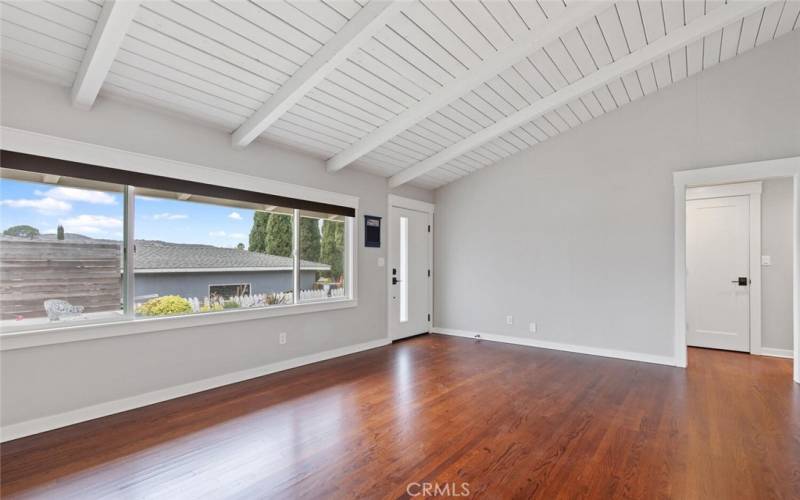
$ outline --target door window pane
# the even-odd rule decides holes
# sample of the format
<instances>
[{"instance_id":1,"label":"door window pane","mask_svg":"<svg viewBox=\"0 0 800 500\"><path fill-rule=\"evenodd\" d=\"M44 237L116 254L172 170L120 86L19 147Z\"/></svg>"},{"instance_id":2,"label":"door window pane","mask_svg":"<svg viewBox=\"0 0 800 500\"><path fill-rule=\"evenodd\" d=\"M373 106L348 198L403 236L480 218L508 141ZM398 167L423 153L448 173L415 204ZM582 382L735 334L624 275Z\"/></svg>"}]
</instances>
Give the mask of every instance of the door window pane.
<instances>
[{"instance_id":1,"label":"door window pane","mask_svg":"<svg viewBox=\"0 0 800 500\"><path fill-rule=\"evenodd\" d=\"M300 265L300 301L339 299L346 297L345 283L346 217L338 215L304 211L300 211L299 243Z\"/></svg>"},{"instance_id":2,"label":"door window pane","mask_svg":"<svg viewBox=\"0 0 800 500\"><path fill-rule=\"evenodd\" d=\"M400 266L399 275L400 297L400 322L408 322L408 218L400 216Z\"/></svg>"},{"instance_id":3,"label":"door window pane","mask_svg":"<svg viewBox=\"0 0 800 500\"><path fill-rule=\"evenodd\" d=\"M119 318L123 313L122 305L124 268L123 261L123 224L124 202L123 187L119 185L0 168L0 224L2 231L0 238L0 325L7 327Z\"/></svg>"},{"instance_id":4,"label":"door window pane","mask_svg":"<svg viewBox=\"0 0 800 500\"><path fill-rule=\"evenodd\" d=\"M135 210L135 307L138 316L159 316L285 305L293 304L293 210L284 208L177 193L138 189Z\"/></svg>"}]
</instances>

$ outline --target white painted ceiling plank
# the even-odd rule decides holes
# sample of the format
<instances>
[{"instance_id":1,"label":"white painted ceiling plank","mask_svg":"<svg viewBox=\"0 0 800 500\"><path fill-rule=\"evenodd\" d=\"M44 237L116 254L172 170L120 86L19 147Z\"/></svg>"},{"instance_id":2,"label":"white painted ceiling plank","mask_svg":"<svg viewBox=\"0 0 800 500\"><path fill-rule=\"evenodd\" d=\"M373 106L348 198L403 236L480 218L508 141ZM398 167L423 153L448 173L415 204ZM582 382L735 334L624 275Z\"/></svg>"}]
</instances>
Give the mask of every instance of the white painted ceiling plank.
<instances>
[{"instance_id":1,"label":"white painted ceiling plank","mask_svg":"<svg viewBox=\"0 0 800 500\"><path fill-rule=\"evenodd\" d=\"M21 55L4 49L0 54L0 63L6 68L36 78L43 79L51 83L62 86L69 86L74 80L75 72L54 67L47 63L36 60L25 55Z\"/></svg>"},{"instance_id":2,"label":"white painted ceiling plank","mask_svg":"<svg viewBox=\"0 0 800 500\"><path fill-rule=\"evenodd\" d=\"M187 53L187 57L196 58L198 53L215 58L231 66L241 68L245 73L249 73L265 79L277 85L282 85L288 78L286 72L266 64L262 61L268 59L270 53L261 48L255 49L249 53L243 53L215 39L211 33L199 32L175 22L167 17L148 9L153 4L147 3L137 14L130 33L144 40L158 39L159 46L166 47L168 45L174 48L174 53L179 54ZM286 69L292 71L298 67L288 61L283 61L290 64ZM137 24L143 25L148 31L137 31ZM154 5L162 5L161 1Z\"/></svg>"},{"instance_id":3,"label":"white painted ceiling plank","mask_svg":"<svg viewBox=\"0 0 800 500\"><path fill-rule=\"evenodd\" d=\"M11 23L3 19L0 25L0 31L4 38L10 38L38 48L52 52L68 58L76 60L80 63L84 56L85 52L85 48L66 43L49 36L16 24Z\"/></svg>"},{"instance_id":4,"label":"white painted ceiling plank","mask_svg":"<svg viewBox=\"0 0 800 500\"><path fill-rule=\"evenodd\" d=\"M339 31L344 25L347 22L348 18L344 16L321 0L307 0L300 2L292 2L290 6L304 13L310 18L323 25L333 32Z\"/></svg>"},{"instance_id":5,"label":"white painted ceiling plank","mask_svg":"<svg viewBox=\"0 0 800 500\"><path fill-rule=\"evenodd\" d=\"M260 83L255 86L227 74L228 67L220 61L215 60L209 56L197 58L187 58L175 55L161 47L143 41L129 34L124 40L117 58L123 57L123 53L128 53L137 58L149 61L149 64L167 67L192 77L204 80L227 91L239 94L260 103L265 101L279 86L260 78L255 78L253 83ZM237 76L241 76L241 69L233 67L229 67ZM144 28L140 25L133 23L132 30L138 26ZM254 76L246 72L250 76Z\"/></svg>"},{"instance_id":6,"label":"white painted ceiling plank","mask_svg":"<svg viewBox=\"0 0 800 500\"><path fill-rule=\"evenodd\" d=\"M91 35L74 30L47 19L42 18L20 8L17 3L3 3L2 16L3 20L36 32L73 45L77 47L86 48L90 43Z\"/></svg>"},{"instance_id":7,"label":"white painted ceiling plank","mask_svg":"<svg viewBox=\"0 0 800 500\"><path fill-rule=\"evenodd\" d=\"M771 40L774 38L778 23L787 2L784 1L769 4L765 9L761 24L756 40L756 47Z\"/></svg>"},{"instance_id":8,"label":"white painted ceiling plank","mask_svg":"<svg viewBox=\"0 0 800 500\"><path fill-rule=\"evenodd\" d=\"M738 50L738 55L754 47L764 13L764 8L747 16L743 20L742 31L741 31Z\"/></svg>"},{"instance_id":9,"label":"white painted ceiling plank","mask_svg":"<svg viewBox=\"0 0 800 500\"><path fill-rule=\"evenodd\" d=\"M725 61L735 56L737 51L742 25L742 21L741 19L727 26L723 30L721 44L720 60Z\"/></svg>"},{"instance_id":10,"label":"white painted ceiling plank","mask_svg":"<svg viewBox=\"0 0 800 500\"><path fill-rule=\"evenodd\" d=\"M342 26L343 22L334 28L329 27L323 22L317 20L306 13L300 8L308 1L298 2L291 2L271 0L266 1L262 0L256 0L253 2L270 15L279 20L286 26L290 27L292 30L302 34L309 38L313 39L318 45L316 51L322 45L328 42ZM293 43L296 36L296 33L289 32L289 36L285 39ZM226 3L231 9L236 2L228 0ZM278 32L273 30L273 33L278 34ZM250 19L252 22L256 19Z\"/></svg>"},{"instance_id":11,"label":"white painted ceiling plank","mask_svg":"<svg viewBox=\"0 0 800 500\"><path fill-rule=\"evenodd\" d=\"M261 102L256 98L229 89L225 86L205 78L196 76L179 70L171 64L165 64L139 55L126 49L124 44L118 53L115 62L152 74L154 78L165 78L186 86L199 90L213 96L230 102L235 105L242 106L252 110L257 109ZM224 79L222 83L228 83Z\"/></svg>"},{"instance_id":12,"label":"white painted ceiling plank","mask_svg":"<svg viewBox=\"0 0 800 500\"><path fill-rule=\"evenodd\" d=\"M599 88L619 77L619 75L645 66L679 48L721 28L763 6L764 2L758 3L733 3L716 8L712 12L623 58L535 103L527 108L501 120L466 139L443 150L389 179L390 187L396 187L444 164L466 152L490 141L506 132L545 114L574 99Z\"/></svg>"},{"instance_id":13,"label":"white painted ceiling plank","mask_svg":"<svg viewBox=\"0 0 800 500\"><path fill-rule=\"evenodd\" d=\"M109 85L120 87L126 90L146 97L150 100L165 103L170 103L170 108L184 111L193 116L201 116L206 119L225 126L229 128L231 124L241 120L241 116L224 109L217 108L167 91L154 85L136 80L110 71L106 78L104 89Z\"/></svg>"},{"instance_id":14,"label":"white painted ceiling plank","mask_svg":"<svg viewBox=\"0 0 800 500\"><path fill-rule=\"evenodd\" d=\"M61 71L68 71L76 74L79 68L81 63L80 59L70 58L52 51L48 50L8 37L3 33L1 40L2 48L4 53L9 53L21 58L29 58L35 60L40 63L51 66Z\"/></svg>"},{"instance_id":15,"label":"white painted ceiling plank","mask_svg":"<svg viewBox=\"0 0 800 500\"><path fill-rule=\"evenodd\" d=\"M96 21L100 16L102 8L101 6L86 0L73 0L71 1L58 2L58 6L64 9L68 10L91 20Z\"/></svg>"},{"instance_id":16,"label":"white painted ceiling plank","mask_svg":"<svg viewBox=\"0 0 800 500\"><path fill-rule=\"evenodd\" d=\"M73 105L88 109L93 105L113 63L120 46L141 2L137 0L106 0L96 25L71 91L71 98Z\"/></svg>"},{"instance_id":17,"label":"white painted ceiling plank","mask_svg":"<svg viewBox=\"0 0 800 500\"><path fill-rule=\"evenodd\" d=\"M66 9L61 8L58 4L39 1L13 2L14 6L36 16L58 24L72 30L91 36L94 30L97 18L90 19ZM71 2L64 2L65 5Z\"/></svg>"},{"instance_id":18,"label":"white painted ceiling plank","mask_svg":"<svg viewBox=\"0 0 800 500\"><path fill-rule=\"evenodd\" d=\"M435 18L442 22L457 38L465 43L470 50L480 58L484 59L492 56L496 53L496 49L492 45L483 35L478 29L461 11L454 3L446 1L436 0L423 0L424 4ZM467 61L462 59L463 63Z\"/></svg>"},{"instance_id":19,"label":"white painted ceiling plank","mask_svg":"<svg viewBox=\"0 0 800 500\"><path fill-rule=\"evenodd\" d=\"M800 17L800 2L795 0L785 2L785 6L780 19L776 28L775 37L791 32L797 26L798 20Z\"/></svg>"},{"instance_id":20,"label":"white painted ceiling plank","mask_svg":"<svg viewBox=\"0 0 800 500\"><path fill-rule=\"evenodd\" d=\"M703 49L703 69L709 68L719 63L720 57L720 51L722 39L722 30L717 30L704 38Z\"/></svg>"},{"instance_id":21,"label":"white painted ceiling plank","mask_svg":"<svg viewBox=\"0 0 800 500\"><path fill-rule=\"evenodd\" d=\"M490 59L464 73L461 78L449 81L438 90L369 135L363 138L354 145L328 160L327 167L329 171L339 170L376 147L442 107L464 95L485 81L523 58L538 48L548 43L587 18L594 15L602 8L607 8L607 4L591 2L572 7L558 18L553 20L530 37L515 43L496 57Z\"/></svg>"},{"instance_id":22,"label":"white painted ceiling plank","mask_svg":"<svg viewBox=\"0 0 800 500\"><path fill-rule=\"evenodd\" d=\"M396 2L381 2L373 0L361 10L324 46L317 52L255 113L246 120L232 135L233 146L242 147L251 142L305 95L323 80L353 52L385 25L387 20L399 11L401 4Z\"/></svg>"}]
</instances>

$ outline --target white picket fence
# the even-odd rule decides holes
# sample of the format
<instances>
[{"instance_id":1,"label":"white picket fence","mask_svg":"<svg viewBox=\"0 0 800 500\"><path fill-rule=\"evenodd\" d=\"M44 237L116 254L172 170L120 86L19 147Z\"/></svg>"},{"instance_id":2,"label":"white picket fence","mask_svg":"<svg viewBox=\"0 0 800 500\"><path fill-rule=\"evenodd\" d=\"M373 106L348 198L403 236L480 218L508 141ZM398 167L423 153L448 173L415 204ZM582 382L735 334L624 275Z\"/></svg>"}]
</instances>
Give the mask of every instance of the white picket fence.
<instances>
[{"instance_id":1,"label":"white picket fence","mask_svg":"<svg viewBox=\"0 0 800 500\"><path fill-rule=\"evenodd\" d=\"M285 305L293 303L293 292L286 292L284 293L258 294L233 297L225 300L236 302L241 308L258 307L273 305ZM324 290L300 290L300 301L319 300L333 298L340 298L345 297L344 288L336 288L327 292ZM211 306L211 301L209 297L205 297L201 299L191 296L188 300L192 308L192 312L199 312L204 309L208 310Z\"/></svg>"}]
</instances>

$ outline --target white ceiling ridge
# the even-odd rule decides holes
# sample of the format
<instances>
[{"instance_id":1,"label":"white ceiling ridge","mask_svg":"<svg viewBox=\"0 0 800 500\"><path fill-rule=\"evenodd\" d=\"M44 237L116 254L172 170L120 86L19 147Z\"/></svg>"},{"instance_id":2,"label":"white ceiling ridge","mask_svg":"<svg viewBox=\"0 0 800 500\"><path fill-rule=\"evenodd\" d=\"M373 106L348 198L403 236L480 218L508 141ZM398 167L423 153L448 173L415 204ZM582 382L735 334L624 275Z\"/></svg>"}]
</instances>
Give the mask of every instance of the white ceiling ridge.
<instances>
[{"instance_id":1,"label":"white ceiling ridge","mask_svg":"<svg viewBox=\"0 0 800 500\"><path fill-rule=\"evenodd\" d=\"M572 3L557 16L486 60L450 81L417 103L328 160L326 166L328 171L333 172L342 169L421 121L433 113L462 97L503 71L556 40L571 30L612 6L614 2L600 1Z\"/></svg>"},{"instance_id":2,"label":"white ceiling ridge","mask_svg":"<svg viewBox=\"0 0 800 500\"><path fill-rule=\"evenodd\" d=\"M113 63L130 25L139 7L141 0L105 0L102 9L74 82L71 93L72 105L89 110L93 105Z\"/></svg>"},{"instance_id":3,"label":"white ceiling ridge","mask_svg":"<svg viewBox=\"0 0 800 500\"><path fill-rule=\"evenodd\" d=\"M731 0L728 4L720 7L659 39L579 80L574 82L551 94L429 157L389 178L389 186L395 188L442 166L454 159L504 134L599 88L618 78L652 62L760 9L769 3L769 0L753 1Z\"/></svg>"},{"instance_id":4,"label":"white ceiling ridge","mask_svg":"<svg viewBox=\"0 0 800 500\"><path fill-rule=\"evenodd\" d=\"M409 3L405 0L397 1L371 0L363 7L321 48L300 68L254 113L238 128L232 133L232 146L241 148L248 145L279 119L341 64L386 25L387 21Z\"/></svg>"}]
</instances>

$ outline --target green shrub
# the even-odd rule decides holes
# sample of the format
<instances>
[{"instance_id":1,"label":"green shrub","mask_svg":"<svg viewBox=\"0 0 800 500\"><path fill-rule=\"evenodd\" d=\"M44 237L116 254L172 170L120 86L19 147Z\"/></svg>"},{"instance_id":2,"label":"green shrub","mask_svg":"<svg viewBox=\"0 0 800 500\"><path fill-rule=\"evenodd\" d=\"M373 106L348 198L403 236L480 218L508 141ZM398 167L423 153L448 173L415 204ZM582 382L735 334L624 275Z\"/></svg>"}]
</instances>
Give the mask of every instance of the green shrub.
<instances>
[{"instance_id":1,"label":"green shrub","mask_svg":"<svg viewBox=\"0 0 800 500\"><path fill-rule=\"evenodd\" d=\"M225 301L223 304L223 308L226 309L232 309L240 307L240 305L236 302L232 300L228 300L230 301Z\"/></svg>"},{"instance_id":2,"label":"green shrub","mask_svg":"<svg viewBox=\"0 0 800 500\"><path fill-rule=\"evenodd\" d=\"M148 316L161 316L188 313L192 312L192 308L188 300L182 297L175 295L169 295L148 300L137 309L137 313Z\"/></svg>"},{"instance_id":3,"label":"green shrub","mask_svg":"<svg viewBox=\"0 0 800 500\"><path fill-rule=\"evenodd\" d=\"M204 305L200 307L200 312L213 312L222 311L224 306L218 303L214 303L209 306Z\"/></svg>"}]
</instances>

